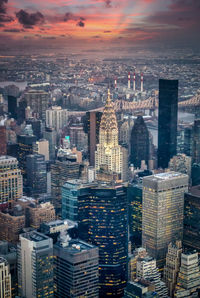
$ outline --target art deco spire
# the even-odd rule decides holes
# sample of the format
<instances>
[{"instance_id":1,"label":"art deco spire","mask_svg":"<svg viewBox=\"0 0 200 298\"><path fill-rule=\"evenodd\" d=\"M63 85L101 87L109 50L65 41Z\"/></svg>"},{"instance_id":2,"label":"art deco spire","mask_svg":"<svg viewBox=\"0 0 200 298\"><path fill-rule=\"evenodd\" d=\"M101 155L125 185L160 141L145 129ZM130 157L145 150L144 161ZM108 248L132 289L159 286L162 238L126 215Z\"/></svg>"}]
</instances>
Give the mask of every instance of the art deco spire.
<instances>
[{"instance_id":1,"label":"art deco spire","mask_svg":"<svg viewBox=\"0 0 200 298\"><path fill-rule=\"evenodd\" d=\"M108 94L105 107L103 113L101 120L100 127L101 130L108 130L106 131L116 130L118 131L117 121L115 113L112 102L110 96L110 91L108 88Z\"/></svg>"}]
</instances>

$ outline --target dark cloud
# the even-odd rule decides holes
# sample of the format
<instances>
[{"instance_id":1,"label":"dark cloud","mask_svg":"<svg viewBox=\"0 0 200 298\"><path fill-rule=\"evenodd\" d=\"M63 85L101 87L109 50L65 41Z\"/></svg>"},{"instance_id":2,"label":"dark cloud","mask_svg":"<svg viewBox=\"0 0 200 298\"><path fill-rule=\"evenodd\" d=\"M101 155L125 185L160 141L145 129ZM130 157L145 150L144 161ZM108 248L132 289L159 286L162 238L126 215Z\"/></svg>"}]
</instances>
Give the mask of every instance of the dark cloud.
<instances>
[{"instance_id":1,"label":"dark cloud","mask_svg":"<svg viewBox=\"0 0 200 298\"><path fill-rule=\"evenodd\" d=\"M16 16L20 24L22 24L24 28L34 29L33 28L34 26L39 24L43 24L44 22L44 18L43 14L38 11L34 13L29 13L26 11L22 9L16 13Z\"/></svg>"},{"instance_id":2,"label":"dark cloud","mask_svg":"<svg viewBox=\"0 0 200 298\"><path fill-rule=\"evenodd\" d=\"M99 35L95 35L95 36L92 37L96 39L100 38L100 36Z\"/></svg>"},{"instance_id":3,"label":"dark cloud","mask_svg":"<svg viewBox=\"0 0 200 298\"><path fill-rule=\"evenodd\" d=\"M75 25L82 27L86 26L85 25L85 23L81 20Z\"/></svg>"},{"instance_id":4,"label":"dark cloud","mask_svg":"<svg viewBox=\"0 0 200 298\"><path fill-rule=\"evenodd\" d=\"M8 0L0 0L0 14L6 14L7 9L6 8L6 3L7 5Z\"/></svg>"},{"instance_id":5,"label":"dark cloud","mask_svg":"<svg viewBox=\"0 0 200 298\"><path fill-rule=\"evenodd\" d=\"M111 8L112 7L111 3L112 5L112 1L110 0L104 0L106 8Z\"/></svg>"},{"instance_id":6,"label":"dark cloud","mask_svg":"<svg viewBox=\"0 0 200 298\"><path fill-rule=\"evenodd\" d=\"M4 29L4 32L17 33L24 31L23 30L15 28L11 28L9 29Z\"/></svg>"},{"instance_id":7,"label":"dark cloud","mask_svg":"<svg viewBox=\"0 0 200 298\"><path fill-rule=\"evenodd\" d=\"M7 15L7 9L6 5L8 1L9 0L0 0L0 23L4 23L13 21L13 18L11 16ZM1 24L1 27L3 27L3 24Z\"/></svg>"},{"instance_id":8,"label":"dark cloud","mask_svg":"<svg viewBox=\"0 0 200 298\"><path fill-rule=\"evenodd\" d=\"M54 40L57 38L54 36L44 36L43 39Z\"/></svg>"},{"instance_id":9,"label":"dark cloud","mask_svg":"<svg viewBox=\"0 0 200 298\"><path fill-rule=\"evenodd\" d=\"M112 31L107 30L105 31L103 32L105 33L111 33Z\"/></svg>"}]
</instances>

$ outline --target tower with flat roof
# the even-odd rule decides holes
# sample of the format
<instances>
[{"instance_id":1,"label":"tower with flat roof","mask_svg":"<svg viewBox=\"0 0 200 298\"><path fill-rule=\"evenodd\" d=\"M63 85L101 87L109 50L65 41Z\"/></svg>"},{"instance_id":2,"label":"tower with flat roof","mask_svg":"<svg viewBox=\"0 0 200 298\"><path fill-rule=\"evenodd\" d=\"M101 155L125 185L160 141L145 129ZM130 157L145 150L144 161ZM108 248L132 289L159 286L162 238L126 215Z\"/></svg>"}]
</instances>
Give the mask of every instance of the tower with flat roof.
<instances>
[{"instance_id":1,"label":"tower with flat roof","mask_svg":"<svg viewBox=\"0 0 200 298\"><path fill-rule=\"evenodd\" d=\"M175 172L168 172L149 176L143 178L143 200L142 223L142 246L146 248L148 253L157 260L158 267L163 268L165 260L168 244L173 241L178 240L182 240L183 234L183 221L184 199L184 194L188 189L188 175Z\"/></svg>"}]
</instances>

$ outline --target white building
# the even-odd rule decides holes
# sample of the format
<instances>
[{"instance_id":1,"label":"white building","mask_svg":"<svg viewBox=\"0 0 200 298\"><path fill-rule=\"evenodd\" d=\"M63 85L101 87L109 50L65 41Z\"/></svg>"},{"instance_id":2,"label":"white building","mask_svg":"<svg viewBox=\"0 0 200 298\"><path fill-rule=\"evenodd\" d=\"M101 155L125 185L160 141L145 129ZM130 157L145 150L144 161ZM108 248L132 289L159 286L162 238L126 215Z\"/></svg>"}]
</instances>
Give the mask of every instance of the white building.
<instances>
[{"instance_id":1,"label":"white building","mask_svg":"<svg viewBox=\"0 0 200 298\"><path fill-rule=\"evenodd\" d=\"M11 276L9 266L7 261L2 257L0 257L0 297L5 298L11 298Z\"/></svg>"},{"instance_id":2,"label":"white building","mask_svg":"<svg viewBox=\"0 0 200 298\"><path fill-rule=\"evenodd\" d=\"M49 159L49 141L45 139L39 139L41 140L37 141L33 144L33 152L37 154L41 154L45 156L45 161L48 161Z\"/></svg>"},{"instance_id":3,"label":"white building","mask_svg":"<svg viewBox=\"0 0 200 298\"><path fill-rule=\"evenodd\" d=\"M60 129L61 129L67 124L68 118L68 111L67 109L63 109L59 106L52 106L51 108L46 110L46 126L49 127L53 127L58 133Z\"/></svg>"}]
</instances>

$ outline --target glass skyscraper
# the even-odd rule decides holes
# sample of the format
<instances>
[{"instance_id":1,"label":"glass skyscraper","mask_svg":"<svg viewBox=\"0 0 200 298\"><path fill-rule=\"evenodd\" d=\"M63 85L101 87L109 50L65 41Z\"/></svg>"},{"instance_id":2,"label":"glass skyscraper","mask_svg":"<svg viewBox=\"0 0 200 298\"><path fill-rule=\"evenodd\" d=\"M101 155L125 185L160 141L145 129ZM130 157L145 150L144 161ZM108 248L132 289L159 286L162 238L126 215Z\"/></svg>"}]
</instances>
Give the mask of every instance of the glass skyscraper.
<instances>
[{"instance_id":1,"label":"glass skyscraper","mask_svg":"<svg viewBox=\"0 0 200 298\"><path fill-rule=\"evenodd\" d=\"M163 168L163 169L168 167L169 159L176 155L177 145L177 124L178 102L178 80L167 80L159 79L159 104L158 127L158 167Z\"/></svg>"}]
</instances>

